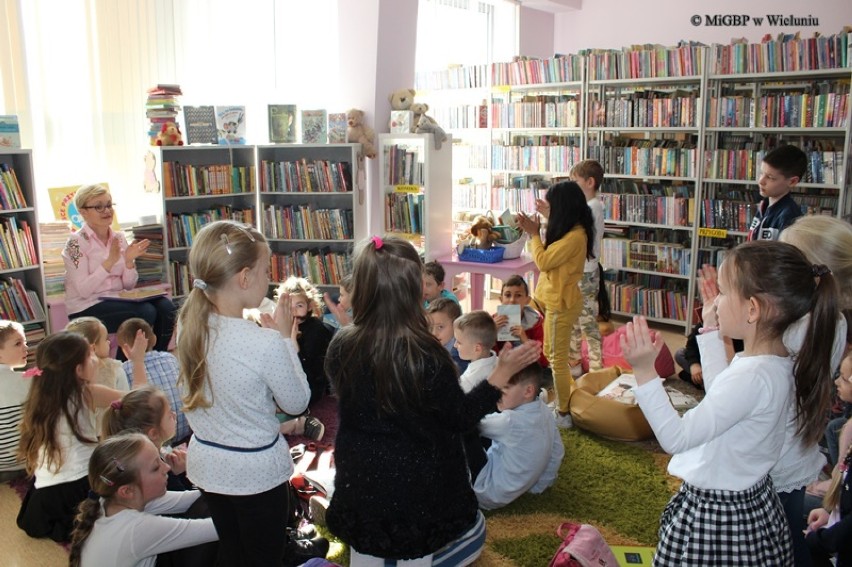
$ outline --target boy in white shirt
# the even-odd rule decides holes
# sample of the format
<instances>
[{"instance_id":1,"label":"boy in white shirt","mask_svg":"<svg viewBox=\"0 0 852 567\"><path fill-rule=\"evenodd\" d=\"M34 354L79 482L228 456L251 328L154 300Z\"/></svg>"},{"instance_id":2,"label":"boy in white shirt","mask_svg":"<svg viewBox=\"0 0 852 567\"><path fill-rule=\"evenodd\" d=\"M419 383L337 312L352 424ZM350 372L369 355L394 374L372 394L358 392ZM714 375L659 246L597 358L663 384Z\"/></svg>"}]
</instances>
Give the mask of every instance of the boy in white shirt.
<instances>
[{"instance_id":1,"label":"boy in white shirt","mask_svg":"<svg viewBox=\"0 0 852 567\"><path fill-rule=\"evenodd\" d=\"M541 493L554 483L564 455L564 448L552 411L538 396L542 381L542 368L535 362L513 376L504 388L502 397L498 404L500 412L489 414L480 421L479 428L482 436L492 439L493 443L487 452L487 463L475 478L473 485L480 507L484 509L494 509L507 505L526 492Z\"/></svg>"},{"instance_id":2,"label":"boy in white shirt","mask_svg":"<svg viewBox=\"0 0 852 567\"><path fill-rule=\"evenodd\" d=\"M28 350L24 327L19 323L0 319L0 481L4 482L24 475L25 463L20 460L17 453L20 436L20 424L23 413L23 404L29 393L30 379L15 370L26 366Z\"/></svg>"},{"instance_id":3,"label":"boy in white shirt","mask_svg":"<svg viewBox=\"0 0 852 567\"><path fill-rule=\"evenodd\" d=\"M470 392L475 386L486 379L493 371L497 363L497 356L493 349L496 343L497 335L497 327L491 316L486 311L478 310L464 315L455 320L454 325L455 346L461 359L470 361L469 365L460 378L462 390L466 393Z\"/></svg>"}]
</instances>

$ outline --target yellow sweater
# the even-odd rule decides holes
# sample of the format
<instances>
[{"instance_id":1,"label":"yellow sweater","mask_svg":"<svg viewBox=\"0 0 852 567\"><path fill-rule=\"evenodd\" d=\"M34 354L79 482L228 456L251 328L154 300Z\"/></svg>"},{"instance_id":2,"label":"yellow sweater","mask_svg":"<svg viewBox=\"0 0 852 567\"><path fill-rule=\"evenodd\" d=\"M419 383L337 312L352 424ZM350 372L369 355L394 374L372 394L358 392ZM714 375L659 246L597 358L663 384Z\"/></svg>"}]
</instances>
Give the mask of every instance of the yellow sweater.
<instances>
[{"instance_id":1,"label":"yellow sweater","mask_svg":"<svg viewBox=\"0 0 852 567\"><path fill-rule=\"evenodd\" d=\"M583 226L577 225L559 240L550 244L546 250L539 235L533 235L531 242L532 256L540 272L534 297L548 309L562 310L583 300L578 284L583 275L587 248L587 237Z\"/></svg>"}]
</instances>

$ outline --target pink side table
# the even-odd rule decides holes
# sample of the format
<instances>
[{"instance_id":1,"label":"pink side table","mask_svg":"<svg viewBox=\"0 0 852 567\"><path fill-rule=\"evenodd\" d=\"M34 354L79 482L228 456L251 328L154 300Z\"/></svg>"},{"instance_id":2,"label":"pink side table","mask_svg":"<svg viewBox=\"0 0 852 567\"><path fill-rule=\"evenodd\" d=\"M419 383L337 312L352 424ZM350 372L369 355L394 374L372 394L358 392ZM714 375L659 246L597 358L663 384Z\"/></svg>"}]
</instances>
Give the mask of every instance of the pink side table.
<instances>
[{"instance_id":1,"label":"pink side table","mask_svg":"<svg viewBox=\"0 0 852 567\"><path fill-rule=\"evenodd\" d=\"M470 297L472 310L479 310L483 308L484 290L484 275L490 275L504 281L514 274L523 275L529 272L533 272L533 281L528 282L531 295L535 288L539 272L533 260L525 255L515 259L506 260L496 263L485 263L460 261L455 253L454 255L436 258L443 267L446 275L445 281L452 281L453 277L461 273L470 273L471 279Z\"/></svg>"}]
</instances>

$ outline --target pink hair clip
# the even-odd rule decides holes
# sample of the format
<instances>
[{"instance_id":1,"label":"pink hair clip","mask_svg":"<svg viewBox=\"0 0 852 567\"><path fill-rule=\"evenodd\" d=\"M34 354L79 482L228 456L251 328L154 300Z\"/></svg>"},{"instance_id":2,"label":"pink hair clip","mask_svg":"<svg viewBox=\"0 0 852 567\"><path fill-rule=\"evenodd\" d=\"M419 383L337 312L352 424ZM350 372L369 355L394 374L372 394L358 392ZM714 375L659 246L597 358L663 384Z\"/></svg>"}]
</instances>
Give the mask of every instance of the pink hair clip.
<instances>
[{"instance_id":1,"label":"pink hair clip","mask_svg":"<svg viewBox=\"0 0 852 567\"><path fill-rule=\"evenodd\" d=\"M43 372L40 368L36 367L33 367L23 372L23 377L27 378L31 378L36 376L40 376L44 373Z\"/></svg>"},{"instance_id":2,"label":"pink hair clip","mask_svg":"<svg viewBox=\"0 0 852 567\"><path fill-rule=\"evenodd\" d=\"M377 250L381 249L383 245L383 241L381 237L377 236L373 236L372 235L371 240L374 244L376 250Z\"/></svg>"},{"instance_id":3,"label":"pink hair clip","mask_svg":"<svg viewBox=\"0 0 852 567\"><path fill-rule=\"evenodd\" d=\"M120 399L118 400L113 400L110 404L111 409L118 411L122 409L123 405L122 401Z\"/></svg>"}]
</instances>

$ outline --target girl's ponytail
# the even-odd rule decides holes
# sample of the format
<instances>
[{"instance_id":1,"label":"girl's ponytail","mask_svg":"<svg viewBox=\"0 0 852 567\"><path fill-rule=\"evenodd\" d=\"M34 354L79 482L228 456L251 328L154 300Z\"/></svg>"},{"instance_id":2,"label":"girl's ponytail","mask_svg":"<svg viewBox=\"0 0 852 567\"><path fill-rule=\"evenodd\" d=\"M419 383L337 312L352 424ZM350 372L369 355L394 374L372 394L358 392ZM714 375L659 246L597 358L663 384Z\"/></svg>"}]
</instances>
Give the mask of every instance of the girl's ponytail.
<instances>
[{"instance_id":1,"label":"girl's ponytail","mask_svg":"<svg viewBox=\"0 0 852 567\"><path fill-rule=\"evenodd\" d=\"M78 508L78 513L75 518L70 547L69 558L69 567L81 567L81 562L82 548L93 530L95 522L100 517L101 506L99 497L95 493L90 493L90 497L81 502Z\"/></svg>"},{"instance_id":2,"label":"girl's ponytail","mask_svg":"<svg viewBox=\"0 0 852 567\"><path fill-rule=\"evenodd\" d=\"M839 307L837 286L833 275L823 266L813 266L813 277L818 279L814 293L806 335L794 366L797 425L797 433L808 446L818 443L824 433L825 414L830 405L832 390L832 383L830 379L834 372L831 362L834 337L840 312ZM829 335L833 339L827 341Z\"/></svg>"}]
</instances>

